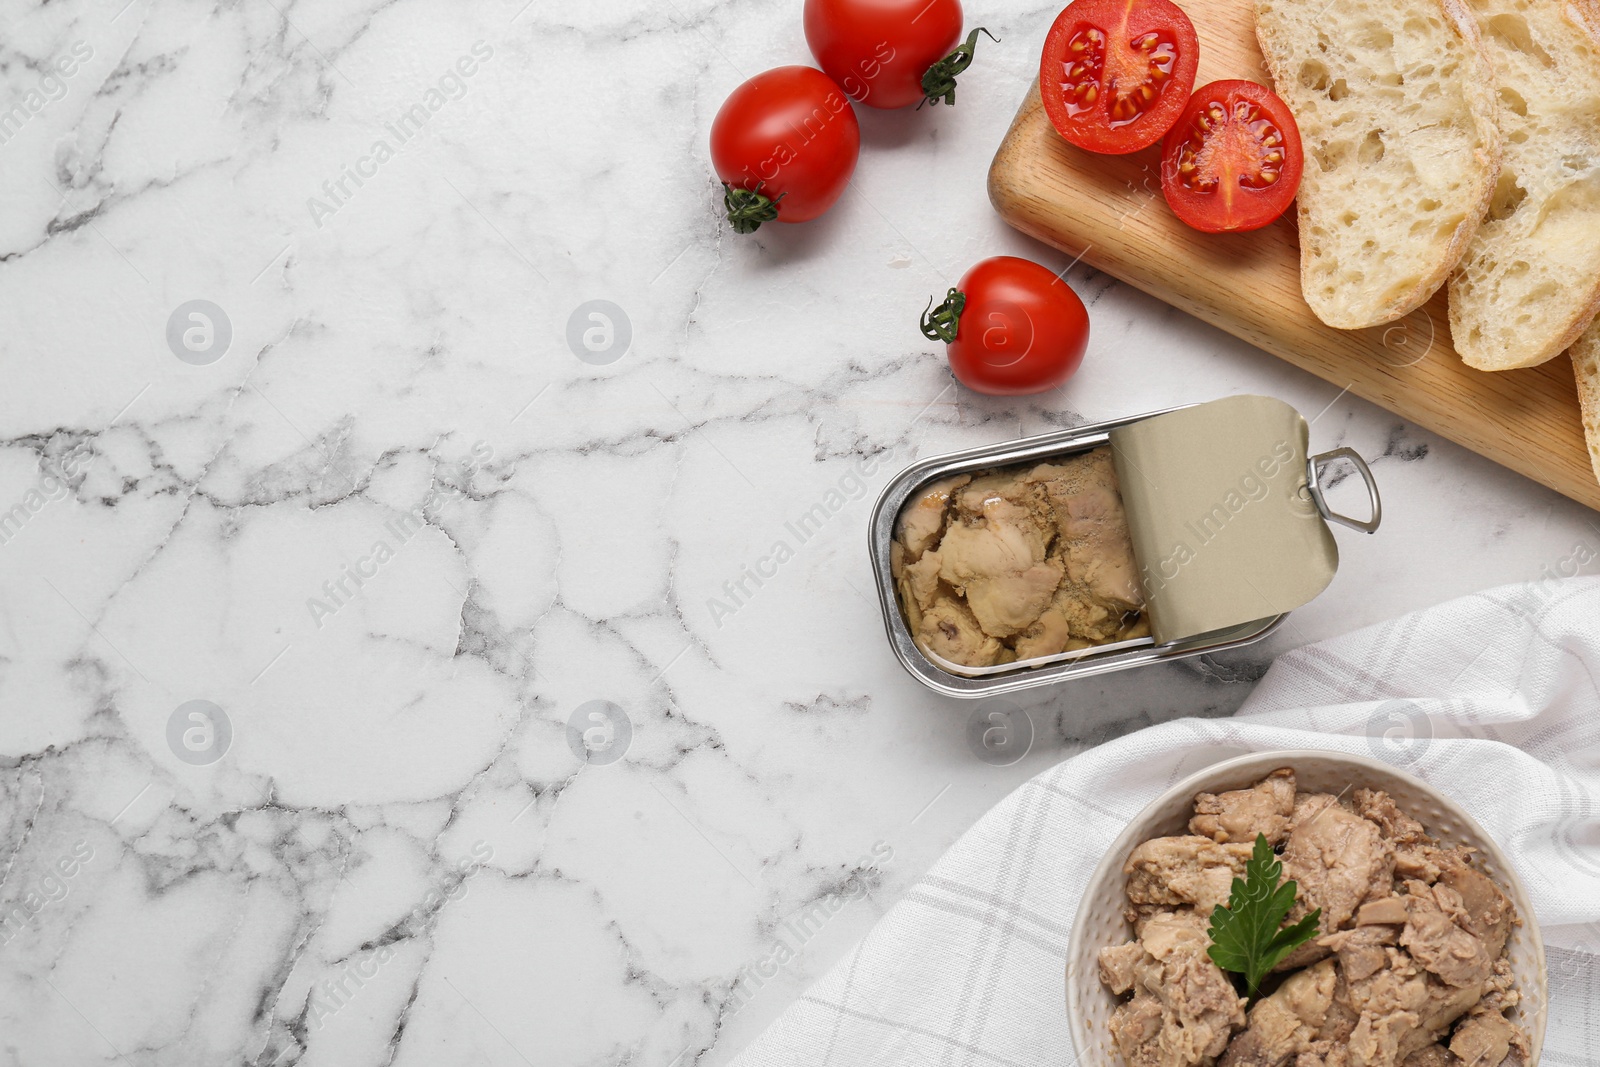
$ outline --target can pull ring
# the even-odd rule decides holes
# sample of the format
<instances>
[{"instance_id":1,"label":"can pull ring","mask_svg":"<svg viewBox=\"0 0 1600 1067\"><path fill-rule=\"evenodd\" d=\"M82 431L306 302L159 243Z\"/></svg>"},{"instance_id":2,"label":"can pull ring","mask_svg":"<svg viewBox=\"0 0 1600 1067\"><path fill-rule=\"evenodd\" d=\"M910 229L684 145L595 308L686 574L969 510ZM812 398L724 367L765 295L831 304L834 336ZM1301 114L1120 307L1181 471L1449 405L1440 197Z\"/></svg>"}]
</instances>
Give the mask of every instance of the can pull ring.
<instances>
[{"instance_id":1,"label":"can pull ring","mask_svg":"<svg viewBox=\"0 0 1600 1067\"><path fill-rule=\"evenodd\" d=\"M1310 496L1322 518L1368 534L1375 533L1382 520L1381 500L1372 472L1361 456L1353 449L1345 446L1310 457L1307 461L1307 486ZM1350 460L1364 481L1368 493L1370 505L1370 518L1364 521L1335 512L1328 506L1319 483L1320 465L1342 458Z\"/></svg>"}]
</instances>

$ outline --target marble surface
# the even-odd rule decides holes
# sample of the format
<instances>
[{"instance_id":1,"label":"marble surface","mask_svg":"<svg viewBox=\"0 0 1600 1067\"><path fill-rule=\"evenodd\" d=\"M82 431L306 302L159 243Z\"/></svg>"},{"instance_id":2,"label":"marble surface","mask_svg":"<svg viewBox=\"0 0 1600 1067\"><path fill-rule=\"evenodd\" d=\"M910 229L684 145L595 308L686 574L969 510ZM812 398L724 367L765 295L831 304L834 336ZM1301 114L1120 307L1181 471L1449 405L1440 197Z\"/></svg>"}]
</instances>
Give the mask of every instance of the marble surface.
<instances>
[{"instance_id":1,"label":"marble surface","mask_svg":"<svg viewBox=\"0 0 1600 1067\"><path fill-rule=\"evenodd\" d=\"M745 75L806 57L796 0L557 3L550 0L199 4L170 0L5 2L0 107L22 106L0 144L0 793L0 1064L724 1064L871 923L980 813L1028 776L1083 747L1155 721L1235 710L1276 652L1470 590L1533 579L1600 541L1592 513L1080 266L1067 275L1091 305L1094 333L1084 371L1061 392L1016 402L981 398L955 387L915 316L978 257L1011 252L1063 269L1067 260L1001 225L982 192L986 164L1026 86L1051 5L1010 4L976 13L1003 43L983 43L955 107L862 116L864 147L854 186L822 221L738 238L720 228L705 139L715 107ZM966 749L967 704L930 696L891 659L873 598L863 532L876 488L911 458L1243 390L1273 394L1315 416L1314 445L1352 445L1373 459L1388 507L1379 536L1340 535L1343 567L1332 587L1262 647L1026 695L1037 736L1025 759L997 768ZM830 489L844 498L824 527L731 615L708 605ZM567 337L596 299L620 308L608 363L579 360ZM619 757L580 762L569 718Z\"/></svg>"}]
</instances>

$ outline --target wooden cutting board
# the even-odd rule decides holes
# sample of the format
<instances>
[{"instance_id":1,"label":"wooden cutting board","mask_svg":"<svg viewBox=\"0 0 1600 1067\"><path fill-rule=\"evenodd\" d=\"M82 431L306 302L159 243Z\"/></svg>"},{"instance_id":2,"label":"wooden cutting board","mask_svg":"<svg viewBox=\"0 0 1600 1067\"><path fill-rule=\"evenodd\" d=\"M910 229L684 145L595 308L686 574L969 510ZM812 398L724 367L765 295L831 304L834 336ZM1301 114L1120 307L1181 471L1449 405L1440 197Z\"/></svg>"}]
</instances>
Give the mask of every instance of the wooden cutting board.
<instances>
[{"instance_id":1,"label":"wooden cutting board","mask_svg":"<svg viewBox=\"0 0 1600 1067\"><path fill-rule=\"evenodd\" d=\"M1293 211L1264 230L1238 235L1207 235L1191 230L1171 214L1160 191L1159 146L1127 156L1101 156L1075 149L1059 137L1044 114L1036 84L1019 109L988 174L990 200L1007 223L1331 383L1598 510L1600 494L1586 451L1571 363L1564 355L1538 368L1496 373L1477 372L1463 364L1451 346L1445 292L1395 324L1358 331L1340 331L1321 324L1302 299ZM1183 0L1202 42L1197 85L1221 78L1244 78L1270 85L1254 36L1252 0Z\"/></svg>"}]
</instances>

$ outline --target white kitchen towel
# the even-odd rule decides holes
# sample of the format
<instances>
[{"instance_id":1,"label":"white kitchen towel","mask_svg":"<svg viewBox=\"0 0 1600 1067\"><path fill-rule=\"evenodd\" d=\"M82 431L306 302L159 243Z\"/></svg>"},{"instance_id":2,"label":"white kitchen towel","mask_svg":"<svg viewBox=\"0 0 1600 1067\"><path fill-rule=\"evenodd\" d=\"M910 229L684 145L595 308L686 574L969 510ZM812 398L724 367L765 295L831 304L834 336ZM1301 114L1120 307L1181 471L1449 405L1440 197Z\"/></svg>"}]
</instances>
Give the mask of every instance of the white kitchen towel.
<instances>
[{"instance_id":1,"label":"white kitchen towel","mask_svg":"<svg viewBox=\"0 0 1600 1067\"><path fill-rule=\"evenodd\" d=\"M1064 1014L1064 960L1074 909L1099 858L1128 821L1165 788L1210 763L1252 750L1323 748L1376 756L1419 776L1463 804L1508 853L1532 898L1547 948L1551 1007L1543 1061L1549 1067L1600 1065L1600 656L1600 578L1510 586L1455 601L1280 656L1238 715L1222 720L1182 720L1139 731L1069 759L1014 791L959 840L863 940L735 1061L737 1067L840 1067L962 1065L1065 1067L1075 1061Z\"/></svg>"}]
</instances>

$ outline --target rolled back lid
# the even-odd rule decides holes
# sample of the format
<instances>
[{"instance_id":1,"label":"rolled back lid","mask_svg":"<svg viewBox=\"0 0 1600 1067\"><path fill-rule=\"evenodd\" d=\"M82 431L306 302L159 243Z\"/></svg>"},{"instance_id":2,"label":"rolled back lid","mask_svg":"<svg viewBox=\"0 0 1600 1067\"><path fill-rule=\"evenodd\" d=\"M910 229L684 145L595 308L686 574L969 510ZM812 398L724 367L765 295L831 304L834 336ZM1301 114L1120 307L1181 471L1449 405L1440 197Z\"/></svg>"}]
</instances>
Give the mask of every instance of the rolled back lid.
<instances>
[{"instance_id":1,"label":"rolled back lid","mask_svg":"<svg viewBox=\"0 0 1600 1067\"><path fill-rule=\"evenodd\" d=\"M1308 423L1291 405L1269 397L1244 394L1155 416L1110 431L1110 443L1146 597L1146 608L1155 642L1164 643L1286 613L1310 601L1330 583L1338 567L1338 548L1308 484Z\"/></svg>"}]
</instances>

